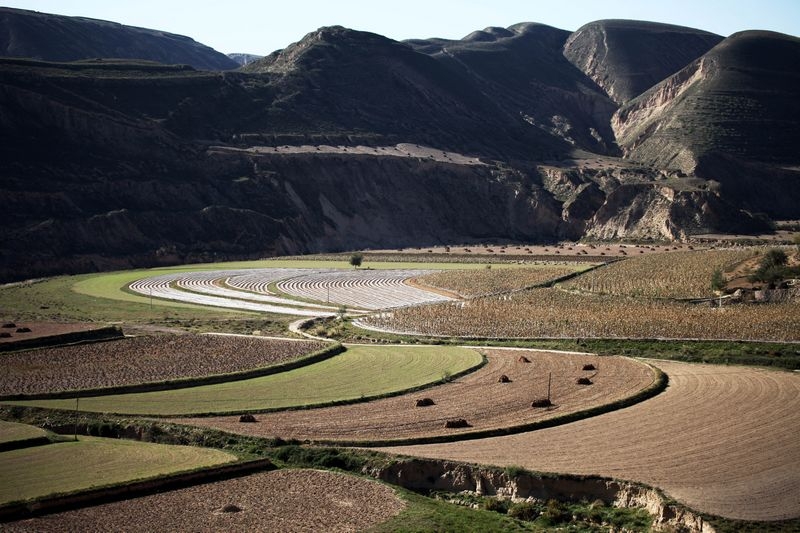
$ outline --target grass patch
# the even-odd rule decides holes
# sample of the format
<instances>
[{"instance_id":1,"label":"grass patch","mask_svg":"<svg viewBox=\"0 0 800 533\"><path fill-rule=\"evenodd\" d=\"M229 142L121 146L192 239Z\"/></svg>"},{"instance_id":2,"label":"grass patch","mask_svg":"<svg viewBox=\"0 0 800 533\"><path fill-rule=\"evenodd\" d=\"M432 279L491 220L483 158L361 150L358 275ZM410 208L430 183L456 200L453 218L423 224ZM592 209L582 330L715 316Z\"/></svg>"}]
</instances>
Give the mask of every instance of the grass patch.
<instances>
[{"instance_id":1,"label":"grass patch","mask_svg":"<svg viewBox=\"0 0 800 533\"><path fill-rule=\"evenodd\" d=\"M64 442L0 453L0 476L4 481L0 486L0 503L5 504L14 501L22 501L59 493L67 493L205 467L236 461L236 457L228 453L207 448L163 445L124 440L82 437L76 442Z\"/></svg>"},{"instance_id":2,"label":"grass patch","mask_svg":"<svg viewBox=\"0 0 800 533\"><path fill-rule=\"evenodd\" d=\"M47 433L43 430L37 427L13 422L9 422L0 420L0 443L4 443L41 437L46 437Z\"/></svg>"},{"instance_id":3,"label":"grass patch","mask_svg":"<svg viewBox=\"0 0 800 533\"><path fill-rule=\"evenodd\" d=\"M81 399L78 407L82 411L170 416L189 414L233 413L247 411L258 411L329 404L386 395L440 381L444 375L455 375L482 364L483 359L480 353L469 348L421 346L414 347L370 346L350 346L344 353L321 362L278 374L246 380L174 390L132 394L113 395ZM5 403L60 409L75 409L75 398L56 400L36 400Z\"/></svg>"}]
</instances>

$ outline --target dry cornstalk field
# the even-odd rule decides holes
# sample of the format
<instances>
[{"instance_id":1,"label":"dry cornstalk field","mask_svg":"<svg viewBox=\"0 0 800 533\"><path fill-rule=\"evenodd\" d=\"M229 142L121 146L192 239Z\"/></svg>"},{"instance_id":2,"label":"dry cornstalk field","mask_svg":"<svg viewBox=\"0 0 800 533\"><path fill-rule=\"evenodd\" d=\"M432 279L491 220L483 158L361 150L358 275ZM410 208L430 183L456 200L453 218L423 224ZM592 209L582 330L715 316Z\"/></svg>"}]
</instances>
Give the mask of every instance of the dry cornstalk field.
<instances>
[{"instance_id":1,"label":"dry cornstalk field","mask_svg":"<svg viewBox=\"0 0 800 533\"><path fill-rule=\"evenodd\" d=\"M800 340L800 302L764 305L733 305L719 309L706 306L670 301L568 293L558 289L535 289L507 296L478 298L467 302L448 303L404 309L374 315L360 320L355 323L393 332L466 337L540 338L545 337L570 338L583 337L634 338L679 338L790 341Z\"/></svg>"},{"instance_id":2,"label":"dry cornstalk field","mask_svg":"<svg viewBox=\"0 0 800 533\"><path fill-rule=\"evenodd\" d=\"M416 283L455 293L462 297L468 298L488 294L512 291L544 283L567 275L575 272L576 268L560 265L543 265L516 269L484 269L457 271L445 271L428 274L414 279Z\"/></svg>"},{"instance_id":3,"label":"dry cornstalk field","mask_svg":"<svg viewBox=\"0 0 800 533\"><path fill-rule=\"evenodd\" d=\"M608 265L565 283L566 287L599 293L626 296L661 298L698 298L711 296L711 278L716 269L724 271L731 270L735 265L752 257L756 251L750 249L740 250L708 250L653 254L634 257Z\"/></svg>"},{"instance_id":4,"label":"dry cornstalk field","mask_svg":"<svg viewBox=\"0 0 800 533\"><path fill-rule=\"evenodd\" d=\"M664 393L631 407L558 427L510 436L454 443L384 448L388 452L498 465L516 465L539 471L600 475L643 482L663 489L671 496L695 509L724 517L752 520L775 520L800 516L800 441L797 437L797 428L800 424L800 374L734 366L720 366L658 361L656 365L669 375L670 385Z\"/></svg>"},{"instance_id":5,"label":"dry cornstalk field","mask_svg":"<svg viewBox=\"0 0 800 533\"><path fill-rule=\"evenodd\" d=\"M488 364L478 371L446 384L412 394L351 405L303 411L286 411L256 415L259 423L241 424L236 417L195 418L174 420L179 423L218 428L227 431L262 436L316 440L371 441L449 435L492 429L518 426L606 404L631 396L654 383L655 373L649 366L627 358L507 349L486 349ZM552 374L552 407L544 409L530 407L533 401L547 396L548 374ZM449 430L444 427L446 420L465 418L471 427ZM424 397L433 400L433 405L417 408L416 400ZM590 377L592 384L588 386L575 383L579 377ZM507 383L498 382L502 374L511 380ZM597 369L590 371L582 369L589 363ZM520 362L523 357L531 362Z\"/></svg>"},{"instance_id":6,"label":"dry cornstalk field","mask_svg":"<svg viewBox=\"0 0 800 533\"><path fill-rule=\"evenodd\" d=\"M2 324L10 326L0 329L0 332L6 332L10 334L8 337L0 337L0 343L8 343L23 340L80 332L89 331L98 328L98 325L93 323L66 323L19 321L2 319Z\"/></svg>"},{"instance_id":7,"label":"dry cornstalk field","mask_svg":"<svg viewBox=\"0 0 800 533\"><path fill-rule=\"evenodd\" d=\"M377 482L349 475L315 470L291 470L286 469L262 473L111 503L4 524L3 531L40 533L69 531L94 532L119 531L135 532L176 531L215 532L219 531L298 532L320 531L343 532L359 531L387 520L403 510L404 504L391 488Z\"/></svg>"},{"instance_id":8,"label":"dry cornstalk field","mask_svg":"<svg viewBox=\"0 0 800 533\"><path fill-rule=\"evenodd\" d=\"M0 395L30 394L136 384L233 372L268 366L298 358L324 347L324 343L313 341L282 340L251 337L207 335L167 335L129 338L119 340L18 352L2 355L4 376L0 383Z\"/></svg>"}]
</instances>

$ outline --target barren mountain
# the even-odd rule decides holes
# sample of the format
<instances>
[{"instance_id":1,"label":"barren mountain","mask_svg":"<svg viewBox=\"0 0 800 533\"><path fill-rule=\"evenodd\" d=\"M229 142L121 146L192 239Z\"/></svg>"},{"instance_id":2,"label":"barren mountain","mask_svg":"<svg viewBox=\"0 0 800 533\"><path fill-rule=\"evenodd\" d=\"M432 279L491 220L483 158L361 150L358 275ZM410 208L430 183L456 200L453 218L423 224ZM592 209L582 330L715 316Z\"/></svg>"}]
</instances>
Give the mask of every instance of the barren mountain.
<instances>
[{"instance_id":1,"label":"barren mountain","mask_svg":"<svg viewBox=\"0 0 800 533\"><path fill-rule=\"evenodd\" d=\"M564 56L573 64L593 80L617 103L624 104L702 55L722 40L721 36L691 28L643 21L621 20L601 20L584 25L570 36L564 47Z\"/></svg>"},{"instance_id":2,"label":"barren mountain","mask_svg":"<svg viewBox=\"0 0 800 533\"><path fill-rule=\"evenodd\" d=\"M755 211L762 211L778 218L794 218L799 216L800 173L790 170L800 165L800 55L800 39L772 32L748 31L732 35L701 57L622 107L611 121L626 157L657 168L672 169L718 182L721 193Z\"/></svg>"},{"instance_id":3,"label":"barren mountain","mask_svg":"<svg viewBox=\"0 0 800 533\"><path fill-rule=\"evenodd\" d=\"M239 65L235 61L220 53L187 37L150 29L127 26L112 22L80 17L70 17L10 8L0 7L0 56L36 59L50 61L71 61L98 58L115 58L148 60L171 64L187 64L199 69L218 70L236 69Z\"/></svg>"},{"instance_id":4,"label":"barren mountain","mask_svg":"<svg viewBox=\"0 0 800 533\"><path fill-rule=\"evenodd\" d=\"M626 23L647 43L662 30L668 34L652 52L658 64L650 69L632 37L606 39L616 50L585 73L567 58L585 38L555 28L529 23L477 31L460 40L427 39L398 42L378 35L339 27L321 28L294 44L233 72L217 72L157 63L157 54L133 60L105 59L69 63L0 58L0 225L0 280L60 273L205 260L262 257L276 254L498 240L543 241L580 237L682 239L694 233L763 231L770 217L800 218L796 152L799 119L797 38L757 32L733 36L709 51L698 51L711 34L659 25ZM619 109L595 75L623 73L623 67L668 77ZM641 76L620 76L621 88L646 83ZM99 37L113 27L125 34L125 27L102 22ZM622 34L603 21L608 36Z\"/></svg>"}]
</instances>

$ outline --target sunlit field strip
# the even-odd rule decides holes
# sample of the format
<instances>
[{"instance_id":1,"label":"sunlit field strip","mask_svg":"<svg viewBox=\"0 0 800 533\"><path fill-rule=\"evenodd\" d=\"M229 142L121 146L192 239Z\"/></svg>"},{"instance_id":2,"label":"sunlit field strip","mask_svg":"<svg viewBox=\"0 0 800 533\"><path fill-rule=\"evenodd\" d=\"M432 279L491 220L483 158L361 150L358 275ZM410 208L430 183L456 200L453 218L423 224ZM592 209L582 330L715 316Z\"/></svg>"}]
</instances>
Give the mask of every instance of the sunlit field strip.
<instances>
[{"instance_id":1,"label":"sunlit field strip","mask_svg":"<svg viewBox=\"0 0 800 533\"><path fill-rule=\"evenodd\" d=\"M278 374L253 379L175 390L84 398L77 401L80 411L151 415L168 415L218 413L285 408L352 400L388 394L432 383L479 365L483 358L476 350L458 347L410 346L349 346L343 354L315 364ZM75 409L76 399L6 402L11 404L63 409Z\"/></svg>"}]
</instances>

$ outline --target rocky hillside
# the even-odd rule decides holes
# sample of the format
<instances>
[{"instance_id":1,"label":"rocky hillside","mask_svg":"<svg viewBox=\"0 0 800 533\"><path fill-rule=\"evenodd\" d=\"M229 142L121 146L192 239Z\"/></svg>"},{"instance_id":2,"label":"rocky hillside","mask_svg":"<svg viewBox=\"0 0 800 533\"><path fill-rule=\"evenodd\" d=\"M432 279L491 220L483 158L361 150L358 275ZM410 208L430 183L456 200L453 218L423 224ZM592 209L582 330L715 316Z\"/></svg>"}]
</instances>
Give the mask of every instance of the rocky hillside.
<instances>
[{"instance_id":1,"label":"rocky hillside","mask_svg":"<svg viewBox=\"0 0 800 533\"><path fill-rule=\"evenodd\" d=\"M618 141L626 157L657 168L674 169L686 175L695 175L717 182L727 197L752 210L764 212L776 218L794 218L800 215L797 199L800 192L800 174L796 171L800 161L800 47L800 38L770 32L750 31L732 35L701 57L622 107L615 115L612 122Z\"/></svg>"},{"instance_id":2,"label":"rocky hillside","mask_svg":"<svg viewBox=\"0 0 800 533\"><path fill-rule=\"evenodd\" d=\"M711 49L710 34L660 25L600 22L615 53L590 54L586 27L576 34L535 23L477 31L459 40L432 39L403 42L340 27L320 28L294 44L233 72L194 69L185 62L107 59L73 62L44 62L27 59L0 59L0 225L0 280L113 268L347 249L506 240L544 242L579 237L683 239L695 233L764 231L770 218L800 218L796 153L798 124L797 39L759 31L730 37ZM619 76L619 90L602 83L600 73L619 74L625 68L663 79L645 91L642 75ZM656 67L631 47L663 31ZM616 39L617 25L641 38ZM625 91L644 91L619 108ZM574 58L593 57L585 65Z\"/></svg>"},{"instance_id":3,"label":"rocky hillside","mask_svg":"<svg viewBox=\"0 0 800 533\"><path fill-rule=\"evenodd\" d=\"M187 37L156 30L133 27L106 21L80 17L70 17L10 8L0 7L0 56L36 59L50 61L70 61L99 58L115 58L148 60L171 64L187 64L199 69L218 70L234 69L240 66L237 62L218 52Z\"/></svg>"}]
</instances>

